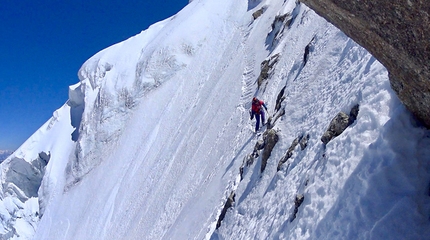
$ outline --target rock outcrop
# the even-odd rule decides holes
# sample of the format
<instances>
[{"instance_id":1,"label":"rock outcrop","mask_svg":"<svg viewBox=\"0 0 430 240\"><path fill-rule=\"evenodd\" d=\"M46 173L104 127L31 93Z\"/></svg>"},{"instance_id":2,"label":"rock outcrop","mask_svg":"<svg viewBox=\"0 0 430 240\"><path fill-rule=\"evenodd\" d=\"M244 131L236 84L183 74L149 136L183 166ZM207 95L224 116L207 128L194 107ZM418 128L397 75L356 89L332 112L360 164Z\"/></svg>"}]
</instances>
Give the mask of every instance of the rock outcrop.
<instances>
[{"instance_id":1,"label":"rock outcrop","mask_svg":"<svg viewBox=\"0 0 430 240\"><path fill-rule=\"evenodd\" d=\"M339 112L332 120L328 128L321 138L321 141L326 145L329 141L338 136L348 127L349 117L348 115L342 112Z\"/></svg>"},{"instance_id":2,"label":"rock outcrop","mask_svg":"<svg viewBox=\"0 0 430 240\"><path fill-rule=\"evenodd\" d=\"M296 218L299 208L303 202L304 200L304 195L300 194L297 194L295 198L295 202L294 203L295 205L293 215L291 217L290 222L291 222Z\"/></svg>"},{"instance_id":3,"label":"rock outcrop","mask_svg":"<svg viewBox=\"0 0 430 240\"><path fill-rule=\"evenodd\" d=\"M279 139L279 138L276 131L273 129L269 129L264 133L263 138L265 143L264 145L264 149L262 155L261 172L264 172L265 168L266 168L267 162L270 156L272 151Z\"/></svg>"},{"instance_id":4,"label":"rock outcrop","mask_svg":"<svg viewBox=\"0 0 430 240\"><path fill-rule=\"evenodd\" d=\"M355 105L351 110L349 116L345 113L341 112L336 115L331 121L326 131L321 138L321 141L326 145L329 141L338 136L349 126L357 119L357 117L359 110L359 105Z\"/></svg>"},{"instance_id":5,"label":"rock outcrop","mask_svg":"<svg viewBox=\"0 0 430 240\"><path fill-rule=\"evenodd\" d=\"M278 54L276 54L265 60L261 63L261 71L259 76L257 80L258 85L259 89L263 84L263 83L269 79L270 75L273 71L274 67L278 61L280 55Z\"/></svg>"},{"instance_id":6,"label":"rock outcrop","mask_svg":"<svg viewBox=\"0 0 430 240\"><path fill-rule=\"evenodd\" d=\"M216 229L218 229L221 225L222 220L224 219L228 209L232 207L235 201L235 194L233 191L228 198L225 204L219 217L217 222Z\"/></svg>"},{"instance_id":7,"label":"rock outcrop","mask_svg":"<svg viewBox=\"0 0 430 240\"><path fill-rule=\"evenodd\" d=\"M255 20L263 14L266 9L267 8L263 7L261 8L252 14L254 20Z\"/></svg>"},{"instance_id":8,"label":"rock outcrop","mask_svg":"<svg viewBox=\"0 0 430 240\"><path fill-rule=\"evenodd\" d=\"M293 156L293 152L299 143L302 151L306 148L310 137L308 133L306 136L302 135L294 139L287 152L281 159L278 164L277 171L279 171L284 163L290 158Z\"/></svg>"},{"instance_id":9,"label":"rock outcrop","mask_svg":"<svg viewBox=\"0 0 430 240\"><path fill-rule=\"evenodd\" d=\"M420 120L428 127L430 127L430 13L430 2L426 0L413 0L401 1L381 0L377 1L369 0L354 1L346 0L300 0L327 20L332 23L354 40L365 48L383 64L388 70L392 87L406 107Z\"/></svg>"}]
</instances>

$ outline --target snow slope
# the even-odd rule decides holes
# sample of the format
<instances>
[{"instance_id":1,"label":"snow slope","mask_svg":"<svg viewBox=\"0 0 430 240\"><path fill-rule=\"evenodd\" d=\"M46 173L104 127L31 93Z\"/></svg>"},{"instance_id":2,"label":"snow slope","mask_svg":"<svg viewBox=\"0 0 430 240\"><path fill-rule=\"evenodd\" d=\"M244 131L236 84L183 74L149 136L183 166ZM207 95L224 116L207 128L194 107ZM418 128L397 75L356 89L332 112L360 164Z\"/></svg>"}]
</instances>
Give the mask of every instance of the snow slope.
<instances>
[{"instance_id":1,"label":"snow slope","mask_svg":"<svg viewBox=\"0 0 430 240\"><path fill-rule=\"evenodd\" d=\"M135 36L100 52L88 60L79 71L80 83L70 87L68 103L56 112L53 118L2 164L2 182L7 182L8 163L16 157L31 161L41 152L51 153L38 196L40 211L34 198L11 205L6 199L18 201L17 196L4 194L0 214L5 217L15 205L30 213L20 218L11 216L1 233L4 238L39 239L384 239L425 239L429 234L430 198L429 131L422 128L403 107L390 87L386 69L366 51L304 5L291 0L236 1L226 0L202 0L190 2L182 11ZM249 166L243 165L253 152L255 143L265 135L253 133L254 121L249 120L250 99L254 96L264 99L269 108L267 115L278 118L273 127L279 139L272 151L265 170L261 172L263 149ZM325 145L320 140L332 119L341 111L347 113L358 103L359 109L357 119L340 135ZM291 157L277 170L278 164L289 149L292 141L300 136L309 136L306 148L293 148ZM227 198L234 191L235 201L217 229L217 223ZM294 203L298 195L303 195L303 203ZM252 14L261 9L262 14L255 19Z\"/></svg>"}]
</instances>

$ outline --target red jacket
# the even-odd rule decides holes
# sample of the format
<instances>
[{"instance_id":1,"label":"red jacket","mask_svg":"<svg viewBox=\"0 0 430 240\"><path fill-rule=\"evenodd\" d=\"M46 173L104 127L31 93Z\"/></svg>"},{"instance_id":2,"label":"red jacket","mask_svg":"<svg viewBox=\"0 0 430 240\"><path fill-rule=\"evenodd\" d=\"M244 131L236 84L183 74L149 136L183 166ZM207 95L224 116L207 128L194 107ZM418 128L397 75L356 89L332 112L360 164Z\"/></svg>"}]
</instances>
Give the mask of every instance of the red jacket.
<instances>
[{"instance_id":1,"label":"red jacket","mask_svg":"<svg viewBox=\"0 0 430 240\"><path fill-rule=\"evenodd\" d=\"M260 114L261 108L263 105L266 109L266 107L263 101L261 100L257 100L259 101L253 101L252 104L252 112L256 114Z\"/></svg>"}]
</instances>

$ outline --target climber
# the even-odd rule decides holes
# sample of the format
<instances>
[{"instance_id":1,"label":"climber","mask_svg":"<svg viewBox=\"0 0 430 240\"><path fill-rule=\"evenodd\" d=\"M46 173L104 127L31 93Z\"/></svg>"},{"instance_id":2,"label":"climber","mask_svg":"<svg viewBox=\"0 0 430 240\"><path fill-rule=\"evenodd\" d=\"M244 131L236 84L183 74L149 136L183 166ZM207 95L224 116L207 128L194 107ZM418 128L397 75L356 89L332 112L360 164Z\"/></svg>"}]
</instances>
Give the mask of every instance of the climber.
<instances>
[{"instance_id":1,"label":"climber","mask_svg":"<svg viewBox=\"0 0 430 240\"><path fill-rule=\"evenodd\" d=\"M261 120L263 127L265 124L265 114L263 110L261 109L262 107L263 106L267 112L267 108L265 104L262 100L260 100L255 97L254 97L252 101L252 107L250 113L251 117L250 115L251 121L253 118L255 114L256 118L256 124L255 131L256 133L259 129L260 121L260 117L261 115Z\"/></svg>"}]
</instances>

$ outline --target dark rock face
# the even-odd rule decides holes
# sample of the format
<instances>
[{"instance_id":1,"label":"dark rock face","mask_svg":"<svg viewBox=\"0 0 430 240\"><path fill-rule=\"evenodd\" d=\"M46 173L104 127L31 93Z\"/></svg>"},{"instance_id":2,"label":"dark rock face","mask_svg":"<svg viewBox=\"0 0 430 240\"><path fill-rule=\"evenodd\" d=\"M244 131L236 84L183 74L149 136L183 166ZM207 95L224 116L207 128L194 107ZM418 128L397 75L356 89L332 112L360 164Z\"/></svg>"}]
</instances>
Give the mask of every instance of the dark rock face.
<instances>
[{"instance_id":1,"label":"dark rock face","mask_svg":"<svg viewBox=\"0 0 430 240\"><path fill-rule=\"evenodd\" d=\"M292 157L293 153L294 150L299 143L300 137L296 137L298 138L294 139L287 152L281 159L278 164L277 169L277 171L279 171L284 163L290 158Z\"/></svg>"},{"instance_id":2,"label":"dark rock face","mask_svg":"<svg viewBox=\"0 0 430 240\"><path fill-rule=\"evenodd\" d=\"M235 201L235 194L233 191L228 198L227 201L224 206L217 222L216 229L218 229L221 225L222 220L224 219L228 209L232 207Z\"/></svg>"},{"instance_id":3,"label":"dark rock face","mask_svg":"<svg viewBox=\"0 0 430 240\"><path fill-rule=\"evenodd\" d=\"M376 1L372 0L300 0L337 27L365 48L383 64L389 72L391 85L401 100L412 113L428 127L430 127L430 28L430 0L407 0L403 1L381 0Z\"/></svg>"},{"instance_id":4,"label":"dark rock face","mask_svg":"<svg viewBox=\"0 0 430 240\"><path fill-rule=\"evenodd\" d=\"M348 126L349 121L349 117L346 113L341 112L336 115L336 117L332 119L328 128L321 138L321 141L325 144L326 144L331 140L337 136L339 136Z\"/></svg>"},{"instance_id":5,"label":"dark rock face","mask_svg":"<svg viewBox=\"0 0 430 240\"><path fill-rule=\"evenodd\" d=\"M302 135L294 139L287 152L281 159L278 164L277 171L279 171L284 163L290 158L293 156L293 152L298 144L299 145L300 145L302 151L306 148L310 137L308 133L306 136Z\"/></svg>"},{"instance_id":6,"label":"dark rock face","mask_svg":"<svg viewBox=\"0 0 430 240\"><path fill-rule=\"evenodd\" d=\"M290 222L291 222L295 219L298 212L299 207L300 207L304 200L304 196L302 194L298 194L297 196L296 194L295 203L294 201L295 205L295 206L293 214L290 220Z\"/></svg>"},{"instance_id":7,"label":"dark rock face","mask_svg":"<svg viewBox=\"0 0 430 240\"><path fill-rule=\"evenodd\" d=\"M279 54L277 54L265 60L261 63L261 71L257 81L258 82L258 86L259 88L262 86L263 82L269 79L271 73L274 68L274 65L278 62Z\"/></svg>"},{"instance_id":8,"label":"dark rock face","mask_svg":"<svg viewBox=\"0 0 430 240\"><path fill-rule=\"evenodd\" d=\"M268 160L270 156L272 151L279 139L279 138L276 131L274 129L270 129L265 132L263 137L265 142L262 157L261 172L264 172Z\"/></svg>"},{"instance_id":9,"label":"dark rock face","mask_svg":"<svg viewBox=\"0 0 430 240\"><path fill-rule=\"evenodd\" d=\"M284 94L286 86L285 85L279 93L278 93L276 102L275 109L278 112L280 110L282 102L286 99L285 98Z\"/></svg>"},{"instance_id":10,"label":"dark rock face","mask_svg":"<svg viewBox=\"0 0 430 240\"><path fill-rule=\"evenodd\" d=\"M350 114L348 115L342 112L338 113L335 118L332 119L328 128L321 138L321 141L326 145L329 141L338 136L349 126L354 123L357 118L359 111L359 105L357 104L350 110Z\"/></svg>"},{"instance_id":11,"label":"dark rock face","mask_svg":"<svg viewBox=\"0 0 430 240\"><path fill-rule=\"evenodd\" d=\"M254 20L261 16L264 12L266 9L264 8L262 8L258 10L252 14L252 15L254 19Z\"/></svg>"}]
</instances>

